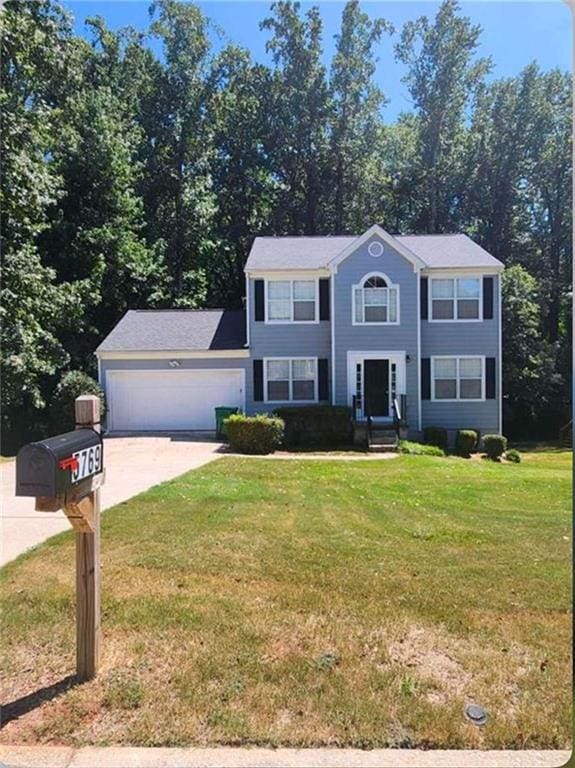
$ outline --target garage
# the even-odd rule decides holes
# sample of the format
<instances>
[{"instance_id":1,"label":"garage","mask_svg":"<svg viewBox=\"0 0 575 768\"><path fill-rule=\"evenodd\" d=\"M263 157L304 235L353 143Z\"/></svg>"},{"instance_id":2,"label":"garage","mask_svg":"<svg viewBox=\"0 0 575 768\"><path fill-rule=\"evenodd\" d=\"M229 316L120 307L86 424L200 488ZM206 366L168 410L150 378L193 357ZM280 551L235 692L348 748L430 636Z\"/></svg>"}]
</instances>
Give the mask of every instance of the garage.
<instances>
[{"instance_id":1,"label":"garage","mask_svg":"<svg viewBox=\"0 0 575 768\"><path fill-rule=\"evenodd\" d=\"M218 406L230 406L244 409L244 371L240 369L206 370L110 371L107 376L108 408L108 426L111 431L150 431L215 430L214 408Z\"/></svg>"}]
</instances>

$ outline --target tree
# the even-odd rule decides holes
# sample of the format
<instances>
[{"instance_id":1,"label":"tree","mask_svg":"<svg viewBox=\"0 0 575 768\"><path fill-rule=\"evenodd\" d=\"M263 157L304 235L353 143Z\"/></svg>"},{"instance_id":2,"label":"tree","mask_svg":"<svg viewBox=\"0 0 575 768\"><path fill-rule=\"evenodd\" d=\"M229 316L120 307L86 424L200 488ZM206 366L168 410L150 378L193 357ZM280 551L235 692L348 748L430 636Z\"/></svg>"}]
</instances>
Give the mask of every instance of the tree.
<instances>
[{"instance_id":1,"label":"tree","mask_svg":"<svg viewBox=\"0 0 575 768\"><path fill-rule=\"evenodd\" d=\"M169 276L169 292L163 299L170 305L180 307L195 307L204 305L206 290L205 266L216 254L216 245L211 236L211 226L215 208L215 200L211 185L209 166L213 151L211 129L206 119L211 67L208 21L197 6L169 0L158 0L151 6L151 34L161 42L163 58L156 68L152 92L143 105L142 123L146 136L146 143L143 193L148 224L147 237L163 254Z\"/></svg>"},{"instance_id":2,"label":"tree","mask_svg":"<svg viewBox=\"0 0 575 768\"><path fill-rule=\"evenodd\" d=\"M417 118L419 153L417 164L417 184L412 193L422 198L421 215L418 228L431 233L446 231L455 225L457 206L457 191L461 185L461 169L464 152L464 118L466 106L491 66L488 59L474 59L479 43L481 28L472 24L469 18L458 15L459 6L456 0L444 0L432 24L425 16L404 25L399 43L395 47L397 59L407 66L406 82L413 101Z\"/></svg>"},{"instance_id":3,"label":"tree","mask_svg":"<svg viewBox=\"0 0 575 768\"><path fill-rule=\"evenodd\" d=\"M548 422L547 427L555 425L563 404L559 396L563 382L555 367L556 349L544 338L541 328L541 317L537 281L522 266L514 265L504 272L502 278L503 381L505 434L525 438L531 436L534 422L544 419Z\"/></svg>"},{"instance_id":4,"label":"tree","mask_svg":"<svg viewBox=\"0 0 575 768\"><path fill-rule=\"evenodd\" d=\"M330 149L330 156L333 169L333 232L337 234L346 232L361 231L368 226L365 219L366 202L372 196L369 187L372 158L378 147L378 135L381 120L380 111L385 101L383 93L373 82L376 62L373 51L383 32L392 32L394 27L383 19L372 20L360 9L358 0L349 0L343 9L341 32L336 37L336 52L331 64L330 87L332 102Z\"/></svg>"},{"instance_id":5,"label":"tree","mask_svg":"<svg viewBox=\"0 0 575 768\"><path fill-rule=\"evenodd\" d=\"M136 140L132 124L124 117L123 105L108 86L100 86L77 94L68 99L66 107L66 124L61 133L59 144L54 149L54 163L63 181L65 192L49 210L51 225L40 241L46 262L55 268L59 279L65 281L84 280L90 283L91 295L86 307L83 324L65 336L66 347L72 356L74 366L82 365L103 335L107 334L127 309L146 306L150 294L161 277L162 265L146 246L143 237L142 201L135 193L136 178L141 171L134 158Z\"/></svg>"},{"instance_id":6,"label":"tree","mask_svg":"<svg viewBox=\"0 0 575 768\"><path fill-rule=\"evenodd\" d=\"M247 52L235 46L227 46L215 62L213 76L216 83L208 107L208 119L212 125L214 149L210 164L213 191L217 201L213 222L213 238L218 241L217 256L208 264L209 284L208 302L213 306L241 307L245 289L244 265L253 237L269 231L271 217L279 187L273 175L271 164L264 148L268 137L267 133L268 97L271 81L269 70L259 65L253 65Z\"/></svg>"},{"instance_id":7,"label":"tree","mask_svg":"<svg viewBox=\"0 0 575 768\"><path fill-rule=\"evenodd\" d=\"M3 216L1 236L2 266L2 286L0 290L2 402L2 420L4 444L8 448L36 429L45 405L46 392L52 376L68 362L69 356L61 340L61 331L78 319L85 296L85 284L56 283L56 273L44 264L38 249L38 238L48 225L47 209L62 194L61 180L48 160L58 117L55 108L62 85L73 68L73 56L69 46L70 27L67 18L47 2L8 2L0 18L0 36L2 43L2 74L0 90L2 113L1 147L2 165L0 200Z\"/></svg>"},{"instance_id":8,"label":"tree","mask_svg":"<svg viewBox=\"0 0 575 768\"><path fill-rule=\"evenodd\" d=\"M269 140L267 149L281 188L277 198L273 222L275 232L312 235L324 229L324 212L326 195L326 174L328 143L328 121L330 105L325 69L321 61L322 49L321 45L322 23L318 8L314 6L301 16L299 3L282 0L271 5L272 15L262 22L261 27L273 33L265 48L272 53L276 69L270 85L272 97L269 116Z\"/></svg>"}]
</instances>

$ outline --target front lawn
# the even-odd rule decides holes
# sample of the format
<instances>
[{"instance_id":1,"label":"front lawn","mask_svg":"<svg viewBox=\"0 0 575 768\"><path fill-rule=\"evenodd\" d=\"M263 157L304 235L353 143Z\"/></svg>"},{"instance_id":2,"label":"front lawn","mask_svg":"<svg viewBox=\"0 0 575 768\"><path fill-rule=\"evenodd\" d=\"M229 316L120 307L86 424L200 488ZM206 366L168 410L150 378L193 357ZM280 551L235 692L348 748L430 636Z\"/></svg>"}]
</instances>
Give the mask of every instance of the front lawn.
<instances>
[{"instance_id":1,"label":"front lawn","mask_svg":"<svg viewBox=\"0 0 575 768\"><path fill-rule=\"evenodd\" d=\"M72 533L62 534L2 570L3 696L9 714L24 713L4 726L3 742L160 745L233 744L520 748L568 748L571 731L571 596L570 591L571 517L571 455L567 452L527 454L520 466L451 458L402 456L392 461L285 460L225 458L154 489L103 514L102 539L103 656L100 677L87 685L51 687L74 671L74 543ZM466 722L462 711L468 702L478 702L490 712L487 725L480 729Z\"/></svg>"}]
</instances>

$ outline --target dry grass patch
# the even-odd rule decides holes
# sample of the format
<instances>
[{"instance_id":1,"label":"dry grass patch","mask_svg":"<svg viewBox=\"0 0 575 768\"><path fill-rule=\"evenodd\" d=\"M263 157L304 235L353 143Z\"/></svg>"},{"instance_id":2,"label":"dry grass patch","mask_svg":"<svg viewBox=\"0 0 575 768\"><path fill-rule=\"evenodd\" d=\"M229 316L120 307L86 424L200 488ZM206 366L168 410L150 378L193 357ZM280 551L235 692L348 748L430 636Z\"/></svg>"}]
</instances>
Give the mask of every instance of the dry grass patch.
<instances>
[{"instance_id":1,"label":"dry grass patch","mask_svg":"<svg viewBox=\"0 0 575 768\"><path fill-rule=\"evenodd\" d=\"M403 456L392 462L280 461L227 458L158 487L104 514L102 537L103 659L98 679L82 686L60 687L50 699L50 688L74 671L73 536L63 533L2 570L4 701L10 703L44 689L44 702L4 726L4 742L161 745L232 744L548 748L567 748L571 732L570 455L566 452L528 454L521 465ZM485 728L477 729L463 718L464 705L473 701L484 705L491 715Z\"/></svg>"}]
</instances>

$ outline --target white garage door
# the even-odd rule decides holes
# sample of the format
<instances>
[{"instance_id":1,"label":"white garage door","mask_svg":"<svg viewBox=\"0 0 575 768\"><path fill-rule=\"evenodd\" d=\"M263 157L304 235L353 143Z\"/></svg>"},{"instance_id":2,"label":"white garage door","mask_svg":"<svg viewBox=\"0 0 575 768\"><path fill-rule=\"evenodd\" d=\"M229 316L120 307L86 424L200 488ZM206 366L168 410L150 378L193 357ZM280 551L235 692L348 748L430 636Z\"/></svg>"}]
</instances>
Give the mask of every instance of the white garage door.
<instances>
[{"instance_id":1,"label":"white garage door","mask_svg":"<svg viewBox=\"0 0 575 768\"><path fill-rule=\"evenodd\" d=\"M181 430L215 430L214 407L219 406L232 406L244 409L244 371L240 369L220 370L121 371L112 371L107 373L108 417L111 430L120 431Z\"/></svg>"}]
</instances>

